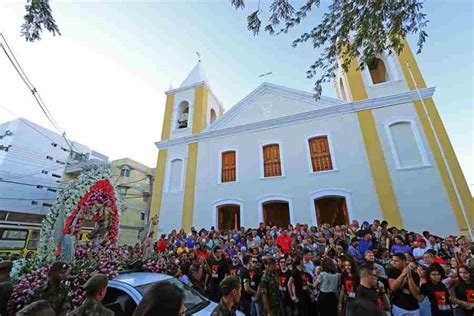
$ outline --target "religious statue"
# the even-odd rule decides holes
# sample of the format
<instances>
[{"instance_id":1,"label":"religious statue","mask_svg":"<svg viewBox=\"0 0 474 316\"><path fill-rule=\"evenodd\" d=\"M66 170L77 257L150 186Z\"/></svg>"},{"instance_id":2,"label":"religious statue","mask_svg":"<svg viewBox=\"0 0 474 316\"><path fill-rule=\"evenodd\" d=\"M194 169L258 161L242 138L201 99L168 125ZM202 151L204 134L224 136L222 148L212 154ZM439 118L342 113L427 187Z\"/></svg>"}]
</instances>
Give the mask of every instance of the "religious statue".
<instances>
[{"instance_id":1,"label":"religious statue","mask_svg":"<svg viewBox=\"0 0 474 316\"><path fill-rule=\"evenodd\" d=\"M112 208L109 206L102 206L92 218L95 223L94 228L89 234L88 238L91 240L94 240L101 244L107 239L109 228L112 223Z\"/></svg>"},{"instance_id":2,"label":"religious statue","mask_svg":"<svg viewBox=\"0 0 474 316\"><path fill-rule=\"evenodd\" d=\"M70 262L74 259L75 251L75 239L71 234L67 234L62 237L61 249L61 253L60 255L62 260L66 262Z\"/></svg>"}]
</instances>

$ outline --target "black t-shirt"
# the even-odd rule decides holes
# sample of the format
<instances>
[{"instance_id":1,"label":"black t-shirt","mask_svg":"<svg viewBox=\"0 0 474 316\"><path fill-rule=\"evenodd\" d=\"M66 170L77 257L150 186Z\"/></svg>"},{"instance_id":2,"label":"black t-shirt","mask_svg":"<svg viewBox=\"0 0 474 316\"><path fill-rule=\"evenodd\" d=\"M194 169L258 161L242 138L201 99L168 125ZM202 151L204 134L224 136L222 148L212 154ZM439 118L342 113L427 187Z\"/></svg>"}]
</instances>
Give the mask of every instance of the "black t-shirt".
<instances>
[{"instance_id":1,"label":"black t-shirt","mask_svg":"<svg viewBox=\"0 0 474 316\"><path fill-rule=\"evenodd\" d=\"M312 276L304 271L299 271L298 269L294 269L291 273L291 278L292 276L293 280L295 288L295 295L296 295L298 299L303 300L309 299L309 293L308 284L312 284Z\"/></svg>"},{"instance_id":2,"label":"black t-shirt","mask_svg":"<svg viewBox=\"0 0 474 316\"><path fill-rule=\"evenodd\" d=\"M453 315L452 309L450 303L449 296L449 292L444 284L440 282L441 283L435 284L429 283L425 283L420 286L420 293L425 296L427 296L430 301L431 305L431 311L433 316L446 316Z\"/></svg>"},{"instance_id":3,"label":"black t-shirt","mask_svg":"<svg viewBox=\"0 0 474 316\"><path fill-rule=\"evenodd\" d=\"M245 282L248 282L250 287L250 274L248 269L243 266L237 271L237 275L240 277L241 281L241 286L242 296L241 300L244 301L251 301L251 299L252 295L246 292L245 289L245 285L244 287Z\"/></svg>"},{"instance_id":4,"label":"black t-shirt","mask_svg":"<svg viewBox=\"0 0 474 316\"><path fill-rule=\"evenodd\" d=\"M410 310L410 311L419 309L419 303L417 299L410 293L408 286L408 280L406 280L401 288L398 289L392 293L391 301L393 305L397 305L396 306L406 310ZM401 274L403 272L396 269L389 270L387 275L389 279L397 279ZM412 271L412 276L416 285L420 284L419 283L419 276Z\"/></svg>"},{"instance_id":5,"label":"black t-shirt","mask_svg":"<svg viewBox=\"0 0 474 316\"><path fill-rule=\"evenodd\" d=\"M359 299L364 299L374 303L378 305L378 294L376 290L371 288L368 288L362 285L359 285L357 288L356 293L356 297Z\"/></svg>"},{"instance_id":6,"label":"black t-shirt","mask_svg":"<svg viewBox=\"0 0 474 316\"><path fill-rule=\"evenodd\" d=\"M222 258L220 260L216 260L214 256L210 256L207 261L211 271L211 275L210 282L211 287L218 287L220 282L224 279L225 275L229 273L228 261L226 259Z\"/></svg>"},{"instance_id":7,"label":"black t-shirt","mask_svg":"<svg viewBox=\"0 0 474 316\"><path fill-rule=\"evenodd\" d=\"M237 275L237 273L242 266L243 265L239 264L236 266L235 267L232 263L230 266L229 264L229 275Z\"/></svg>"},{"instance_id":8,"label":"black t-shirt","mask_svg":"<svg viewBox=\"0 0 474 316\"><path fill-rule=\"evenodd\" d=\"M464 309L466 311L470 311L471 314L467 314L470 315L474 315L474 283L472 283L468 284L464 282L461 282L456 285L455 290L455 294L457 299L461 300L470 304L471 308L472 309L468 310Z\"/></svg>"},{"instance_id":9,"label":"black t-shirt","mask_svg":"<svg viewBox=\"0 0 474 316\"><path fill-rule=\"evenodd\" d=\"M250 269L252 270L249 270L250 280L250 287L256 291L257 291L258 287L260 282L261 274L258 270L254 269Z\"/></svg>"},{"instance_id":10,"label":"black t-shirt","mask_svg":"<svg viewBox=\"0 0 474 316\"><path fill-rule=\"evenodd\" d=\"M281 297L285 298L289 297L288 291L287 287L289 279L291 275L291 273L288 269L284 272L282 272L281 269L278 275L279 291L280 291Z\"/></svg>"}]
</instances>

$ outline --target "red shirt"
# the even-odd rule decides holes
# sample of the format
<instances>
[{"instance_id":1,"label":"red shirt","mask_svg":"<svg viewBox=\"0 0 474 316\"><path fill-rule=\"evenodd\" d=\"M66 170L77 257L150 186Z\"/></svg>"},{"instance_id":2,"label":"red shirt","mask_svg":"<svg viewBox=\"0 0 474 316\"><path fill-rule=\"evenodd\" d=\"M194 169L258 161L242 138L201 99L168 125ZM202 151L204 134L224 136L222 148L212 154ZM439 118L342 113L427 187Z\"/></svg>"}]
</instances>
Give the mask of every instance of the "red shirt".
<instances>
[{"instance_id":1,"label":"red shirt","mask_svg":"<svg viewBox=\"0 0 474 316\"><path fill-rule=\"evenodd\" d=\"M167 245L166 240L164 239L160 239L158 243L158 251L160 252L162 252L166 249Z\"/></svg>"},{"instance_id":2,"label":"red shirt","mask_svg":"<svg viewBox=\"0 0 474 316\"><path fill-rule=\"evenodd\" d=\"M288 253L290 249L292 240L289 236L285 234L285 235L282 234L277 237L277 240L278 246L279 244L282 249L283 253Z\"/></svg>"}]
</instances>

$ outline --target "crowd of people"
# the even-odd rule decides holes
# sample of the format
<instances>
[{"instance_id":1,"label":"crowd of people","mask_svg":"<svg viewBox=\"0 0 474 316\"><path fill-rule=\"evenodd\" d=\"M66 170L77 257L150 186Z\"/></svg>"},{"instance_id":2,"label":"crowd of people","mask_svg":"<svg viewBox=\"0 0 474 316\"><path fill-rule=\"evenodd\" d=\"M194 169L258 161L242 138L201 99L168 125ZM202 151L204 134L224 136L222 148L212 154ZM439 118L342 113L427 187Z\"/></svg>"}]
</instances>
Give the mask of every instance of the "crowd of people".
<instances>
[{"instance_id":1,"label":"crowd of people","mask_svg":"<svg viewBox=\"0 0 474 316\"><path fill-rule=\"evenodd\" d=\"M375 220L371 223L354 221L349 225L312 227L302 224L282 228L266 226L262 223L255 229L222 230L214 229L197 231L193 228L191 232L173 231L168 235L161 235L153 248L160 255L169 258L168 272L175 275L213 301L223 302L221 283L228 274L238 276L240 280L240 295L229 310L238 309L246 315L363 315L474 315L474 285L473 281L474 253L472 241L464 236L437 236L427 231L417 233L390 227L386 221Z\"/></svg>"},{"instance_id":2,"label":"crowd of people","mask_svg":"<svg viewBox=\"0 0 474 316\"><path fill-rule=\"evenodd\" d=\"M390 227L387 222L375 220L371 223L353 221L350 225L311 227L304 224L282 228L266 226L262 223L255 229L220 230L213 228L209 230L173 231L155 241L152 233L142 242L128 248L129 257L146 262L159 262L159 271L175 276L213 301L219 303L212 315L235 315L236 309L247 315L318 315L322 316L343 315L421 315L446 315L463 316L474 315L474 253L473 244L469 237L455 236L439 237L427 231L417 233ZM185 296L177 287L160 285L147 293L135 311L136 316L161 315L184 315ZM89 286L92 290L86 290L90 295L83 304L97 308L103 294L104 281L101 286ZM88 315L78 312L72 311L73 315Z\"/></svg>"}]
</instances>

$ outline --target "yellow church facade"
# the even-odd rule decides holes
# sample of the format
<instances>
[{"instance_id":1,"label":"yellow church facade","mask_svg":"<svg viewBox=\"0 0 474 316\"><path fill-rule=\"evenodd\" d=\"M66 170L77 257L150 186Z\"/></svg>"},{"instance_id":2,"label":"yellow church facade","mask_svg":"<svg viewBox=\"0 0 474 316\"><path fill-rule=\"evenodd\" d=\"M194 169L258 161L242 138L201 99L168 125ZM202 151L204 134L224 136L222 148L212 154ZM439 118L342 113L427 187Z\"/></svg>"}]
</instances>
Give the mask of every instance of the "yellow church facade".
<instances>
[{"instance_id":1,"label":"yellow church facade","mask_svg":"<svg viewBox=\"0 0 474 316\"><path fill-rule=\"evenodd\" d=\"M167 233L173 229L207 228L214 226L219 228L256 227L260 222L282 226L299 223L312 225L348 223L353 220L387 220L389 225L414 230L429 229L441 234L469 233L474 225L473 200L445 128L433 101L434 88L427 87L407 43L400 54L380 54L370 67L360 71L354 61L347 73L337 70L335 81L339 99L323 97L317 100L309 93L267 83L262 84L225 113L205 76L201 62L197 64L179 88L167 91L161 139L156 144L159 149L150 216L159 215L158 232Z\"/></svg>"}]
</instances>

